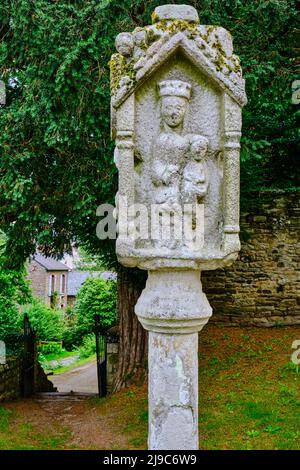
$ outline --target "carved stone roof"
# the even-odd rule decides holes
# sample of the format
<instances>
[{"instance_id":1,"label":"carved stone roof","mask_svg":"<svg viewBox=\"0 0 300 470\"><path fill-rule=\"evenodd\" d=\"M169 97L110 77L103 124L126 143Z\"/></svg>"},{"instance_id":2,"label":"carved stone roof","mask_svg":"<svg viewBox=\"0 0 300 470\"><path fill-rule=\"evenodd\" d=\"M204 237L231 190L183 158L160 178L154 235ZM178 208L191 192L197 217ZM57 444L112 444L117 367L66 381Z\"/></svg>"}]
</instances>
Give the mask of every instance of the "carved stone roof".
<instances>
[{"instance_id":1,"label":"carved stone roof","mask_svg":"<svg viewBox=\"0 0 300 470\"><path fill-rule=\"evenodd\" d=\"M230 33L222 27L201 25L195 16L193 20L181 19L160 19L168 16L168 12L157 9L153 14L154 25L143 28L137 28L131 33L122 33L117 37L116 46L120 53L113 55L110 63L111 69L111 80L112 102L113 107L117 108L144 82L177 51L179 50L197 67L235 100L241 106L246 104L245 84L242 74L239 59L233 52L232 41Z\"/></svg>"}]
</instances>

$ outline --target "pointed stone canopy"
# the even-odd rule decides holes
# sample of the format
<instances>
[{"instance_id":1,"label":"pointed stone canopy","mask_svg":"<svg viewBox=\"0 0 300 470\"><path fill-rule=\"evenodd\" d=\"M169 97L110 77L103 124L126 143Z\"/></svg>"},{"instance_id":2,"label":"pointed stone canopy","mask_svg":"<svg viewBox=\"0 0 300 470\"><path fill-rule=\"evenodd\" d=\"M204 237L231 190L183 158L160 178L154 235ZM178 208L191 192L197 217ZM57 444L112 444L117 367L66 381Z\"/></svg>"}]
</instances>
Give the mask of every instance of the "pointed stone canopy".
<instances>
[{"instance_id":1,"label":"pointed stone canopy","mask_svg":"<svg viewBox=\"0 0 300 470\"><path fill-rule=\"evenodd\" d=\"M245 84L241 71L239 58L233 54L232 39L230 33L221 27L199 24L199 18L196 10L192 7L184 5L166 5L157 7L152 17L154 24L143 28L137 28L131 33L122 33L117 37L116 45L121 54L115 54L111 60L111 80L112 102L113 108L117 108L142 84L174 54L179 50L203 73L241 106L246 104Z\"/></svg>"}]
</instances>

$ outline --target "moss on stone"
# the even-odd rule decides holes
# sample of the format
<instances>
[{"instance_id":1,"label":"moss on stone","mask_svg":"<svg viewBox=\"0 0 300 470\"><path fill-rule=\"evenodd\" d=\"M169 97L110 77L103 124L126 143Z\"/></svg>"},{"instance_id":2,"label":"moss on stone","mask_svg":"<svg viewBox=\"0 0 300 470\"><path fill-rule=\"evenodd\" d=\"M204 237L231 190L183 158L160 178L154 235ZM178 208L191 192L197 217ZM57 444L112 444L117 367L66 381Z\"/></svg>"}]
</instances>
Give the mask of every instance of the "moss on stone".
<instances>
[{"instance_id":1,"label":"moss on stone","mask_svg":"<svg viewBox=\"0 0 300 470\"><path fill-rule=\"evenodd\" d=\"M159 19L159 17L156 12L157 11L153 11L153 13L151 15L152 24L156 23Z\"/></svg>"},{"instance_id":2,"label":"moss on stone","mask_svg":"<svg viewBox=\"0 0 300 470\"><path fill-rule=\"evenodd\" d=\"M208 25L207 27L206 25L206 32L204 35L203 33L201 34L199 30L199 33L204 40L204 41L208 43L209 41L209 37L212 32L216 29L216 26L212 25Z\"/></svg>"},{"instance_id":3,"label":"moss on stone","mask_svg":"<svg viewBox=\"0 0 300 470\"><path fill-rule=\"evenodd\" d=\"M221 56L226 56L226 53L221 43L219 42L214 42L211 46L212 48L217 50L219 54L223 55Z\"/></svg>"},{"instance_id":4,"label":"moss on stone","mask_svg":"<svg viewBox=\"0 0 300 470\"><path fill-rule=\"evenodd\" d=\"M196 31L196 30L199 24L192 21L184 20L176 20L172 21L166 20L162 20L156 23L156 25L157 29L167 33L173 33L181 31Z\"/></svg>"},{"instance_id":5,"label":"moss on stone","mask_svg":"<svg viewBox=\"0 0 300 470\"><path fill-rule=\"evenodd\" d=\"M136 77L136 73L133 67L136 61L134 58L128 61L122 55L117 53L112 56L109 63L110 69L110 86L112 94L115 94L120 87L120 83L122 78L127 76L134 82Z\"/></svg>"},{"instance_id":6,"label":"moss on stone","mask_svg":"<svg viewBox=\"0 0 300 470\"><path fill-rule=\"evenodd\" d=\"M216 67L217 72L218 71L222 71L224 68L228 68L228 65L225 60L224 56L217 47L217 56L215 60L213 61Z\"/></svg>"},{"instance_id":7,"label":"moss on stone","mask_svg":"<svg viewBox=\"0 0 300 470\"><path fill-rule=\"evenodd\" d=\"M222 44L216 39L214 43L209 44L209 36L218 28L214 25L207 25L205 35L199 31L198 24L192 21L184 20L165 20L157 21L157 17L154 13L151 19L155 22L155 26L145 29L146 34L145 43L142 48L146 52L148 48L165 34L174 34L181 31L186 31L188 39L193 39L199 35L213 51L216 52L216 58L212 59L217 71L226 73L234 72L236 73L240 71L240 65L233 55L233 60L229 64L226 58L226 53ZM120 54L114 54L111 59L110 63L111 85L111 91L114 95L120 87L120 83L123 77L129 77L128 86L134 85L136 78L136 72L133 67L138 59L135 58L127 59ZM137 28L136 31L142 31L144 28Z\"/></svg>"},{"instance_id":8,"label":"moss on stone","mask_svg":"<svg viewBox=\"0 0 300 470\"><path fill-rule=\"evenodd\" d=\"M153 29L148 29L146 33L146 50L149 47L155 42L160 39L161 35L160 37Z\"/></svg>"}]
</instances>

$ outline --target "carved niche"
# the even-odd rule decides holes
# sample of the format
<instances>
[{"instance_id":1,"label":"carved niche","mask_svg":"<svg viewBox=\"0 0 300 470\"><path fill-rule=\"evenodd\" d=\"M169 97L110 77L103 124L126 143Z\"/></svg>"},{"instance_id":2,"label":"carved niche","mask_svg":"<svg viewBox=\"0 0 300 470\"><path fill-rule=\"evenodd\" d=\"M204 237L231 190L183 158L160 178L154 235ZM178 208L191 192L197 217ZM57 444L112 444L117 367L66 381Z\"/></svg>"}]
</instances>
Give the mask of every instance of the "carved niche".
<instances>
[{"instance_id":1,"label":"carved niche","mask_svg":"<svg viewBox=\"0 0 300 470\"><path fill-rule=\"evenodd\" d=\"M158 7L153 17L154 25L138 28L131 33L121 33L116 40L117 53L111 59L112 120L112 135L116 140L115 161L119 171L119 189L116 202L120 235L117 240L117 254L121 263L128 266L137 266L144 269L176 268L181 269L214 269L230 263L236 258L240 248L239 235L239 156L241 129L241 110L246 101L245 89L238 57L233 54L231 35L224 28L201 25L194 9L188 19L186 15L176 19L161 15ZM183 208L190 213L191 228L198 236L193 246L184 238L168 237L164 241L164 215L170 214L174 221L174 234L177 217L181 216ZM128 230L123 231L124 208L128 208L135 204L142 211L145 206L148 211L147 237L143 231L137 236L131 212L126 214L129 221ZM198 209L202 227L193 227L195 215Z\"/></svg>"}]
</instances>

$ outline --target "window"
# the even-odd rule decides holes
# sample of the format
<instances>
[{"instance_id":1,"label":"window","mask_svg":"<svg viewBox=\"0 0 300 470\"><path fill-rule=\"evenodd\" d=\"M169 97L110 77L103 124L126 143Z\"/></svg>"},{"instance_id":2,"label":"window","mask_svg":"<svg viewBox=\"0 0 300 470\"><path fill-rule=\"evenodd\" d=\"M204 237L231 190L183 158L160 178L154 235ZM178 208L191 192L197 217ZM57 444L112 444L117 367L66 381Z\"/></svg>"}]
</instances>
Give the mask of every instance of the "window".
<instances>
[{"instance_id":1,"label":"window","mask_svg":"<svg viewBox=\"0 0 300 470\"><path fill-rule=\"evenodd\" d=\"M56 275L52 274L51 273L49 280L49 296L52 296L56 289Z\"/></svg>"},{"instance_id":2,"label":"window","mask_svg":"<svg viewBox=\"0 0 300 470\"><path fill-rule=\"evenodd\" d=\"M66 292L66 275L64 274L61 275L60 284L60 292L61 294L65 294Z\"/></svg>"}]
</instances>

